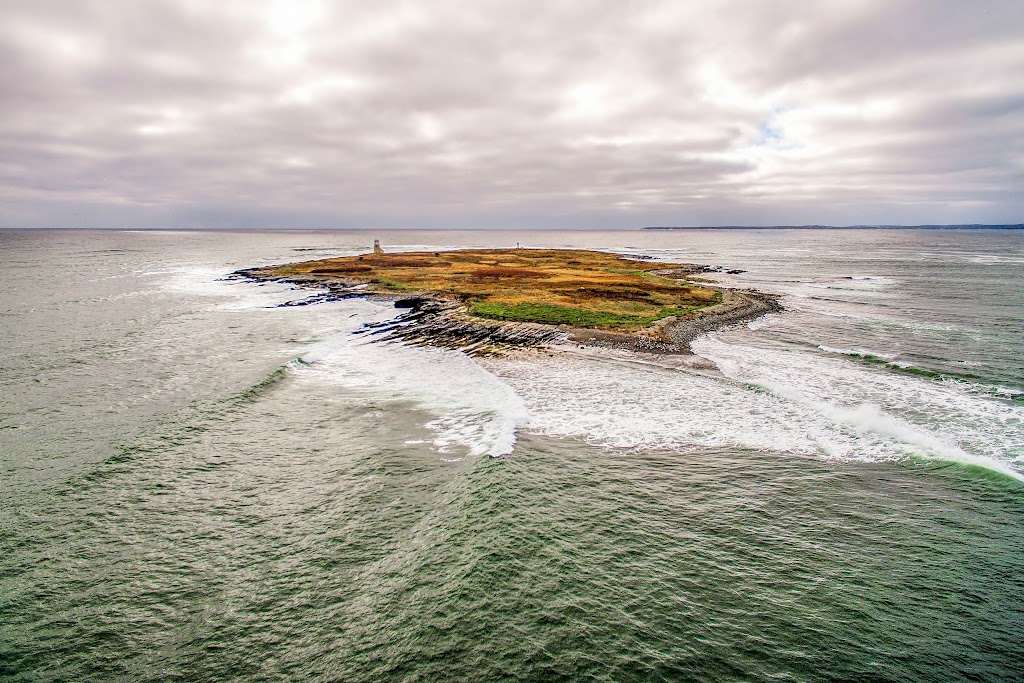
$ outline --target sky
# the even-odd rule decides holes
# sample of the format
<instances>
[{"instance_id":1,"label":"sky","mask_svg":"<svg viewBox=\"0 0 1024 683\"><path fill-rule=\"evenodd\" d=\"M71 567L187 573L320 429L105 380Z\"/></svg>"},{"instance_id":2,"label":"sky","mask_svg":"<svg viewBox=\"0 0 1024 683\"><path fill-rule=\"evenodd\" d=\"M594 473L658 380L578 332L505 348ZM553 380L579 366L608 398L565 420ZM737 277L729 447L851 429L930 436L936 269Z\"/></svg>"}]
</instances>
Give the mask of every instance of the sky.
<instances>
[{"instance_id":1,"label":"sky","mask_svg":"<svg viewBox=\"0 0 1024 683\"><path fill-rule=\"evenodd\" d=\"M463 0L330 2L323 0L0 0L0 227L337 228L629 228L650 225L912 224L1024 223L1024 4L1021 0L929 1L896 0L516 1Z\"/></svg>"}]
</instances>

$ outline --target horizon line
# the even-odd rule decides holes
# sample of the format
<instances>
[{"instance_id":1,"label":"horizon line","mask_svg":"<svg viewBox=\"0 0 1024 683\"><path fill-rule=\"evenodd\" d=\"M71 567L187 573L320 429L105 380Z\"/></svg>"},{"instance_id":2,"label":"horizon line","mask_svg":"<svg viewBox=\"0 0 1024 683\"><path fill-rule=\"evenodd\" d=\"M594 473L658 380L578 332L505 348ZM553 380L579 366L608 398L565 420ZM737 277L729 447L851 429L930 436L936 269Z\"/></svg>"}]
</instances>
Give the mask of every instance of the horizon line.
<instances>
[{"instance_id":1,"label":"horizon line","mask_svg":"<svg viewBox=\"0 0 1024 683\"><path fill-rule=\"evenodd\" d=\"M299 226L287 227L221 227L187 226L162 227L150 226L94 227L70 226L40 226L32 227L0 226L2 231L48 231L70 230L87 231L134 231L241 232L278 232L298 231L317 232L424 231L490 231L501 232L524 231L631 231L654 230L799 230L818 229L823 230L926 229L942 230L963 229L1024 230L1024 223L960 223L956 224L862 224L844 225L805 224L797 225L707 225L673 226L593 227L510 227L506 228L486 227L306 227Z\"/></svg>"}]
</instances>

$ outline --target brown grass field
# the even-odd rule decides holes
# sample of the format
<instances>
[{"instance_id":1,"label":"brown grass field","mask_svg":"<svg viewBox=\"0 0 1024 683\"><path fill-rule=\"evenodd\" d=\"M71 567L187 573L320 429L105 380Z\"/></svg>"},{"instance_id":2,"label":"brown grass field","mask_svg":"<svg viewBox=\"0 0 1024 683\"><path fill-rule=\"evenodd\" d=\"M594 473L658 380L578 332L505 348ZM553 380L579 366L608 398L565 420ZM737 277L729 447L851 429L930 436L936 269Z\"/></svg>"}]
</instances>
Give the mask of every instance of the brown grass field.
<instances>
[{"instance_id":1,"label":"brown grass field","mask_svg":"<svg viewBox=\"0 0 1024 683\"><path fill-rule=\"evenodd\" d=\"M717 291L678 279L659 275L651 271L685 267L678 264L635 260L604 252L580 250L511 249L371 254L288 264L269 269L271 275L287 278L301 275L367 283L374 292L421 294L464 302L469 313L484 318L634 331L670 315L684 315L717 302L721 296Z\"/></svg>"}]
</instances>

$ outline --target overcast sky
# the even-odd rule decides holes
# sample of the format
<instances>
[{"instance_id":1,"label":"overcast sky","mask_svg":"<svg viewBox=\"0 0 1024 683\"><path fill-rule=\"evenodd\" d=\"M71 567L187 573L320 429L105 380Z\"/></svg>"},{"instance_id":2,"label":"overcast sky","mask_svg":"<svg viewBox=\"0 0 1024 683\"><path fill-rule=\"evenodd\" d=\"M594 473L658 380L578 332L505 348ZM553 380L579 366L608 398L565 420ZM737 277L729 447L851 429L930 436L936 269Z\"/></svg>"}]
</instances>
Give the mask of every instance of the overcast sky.
<instances>
[{"instance_id":1,"label":"overcast sky","mask_svg":"<svg viewBox=\"0 0 1024 683\"><path fill-rule=\"evenodd\" d=\"M633 227L652 225L1024 222L1024 0L915 2L900 0L590 2L449 0L338 2L315 0L7 0L0 3L0 227Z\"/></svg>"}]
</instances>

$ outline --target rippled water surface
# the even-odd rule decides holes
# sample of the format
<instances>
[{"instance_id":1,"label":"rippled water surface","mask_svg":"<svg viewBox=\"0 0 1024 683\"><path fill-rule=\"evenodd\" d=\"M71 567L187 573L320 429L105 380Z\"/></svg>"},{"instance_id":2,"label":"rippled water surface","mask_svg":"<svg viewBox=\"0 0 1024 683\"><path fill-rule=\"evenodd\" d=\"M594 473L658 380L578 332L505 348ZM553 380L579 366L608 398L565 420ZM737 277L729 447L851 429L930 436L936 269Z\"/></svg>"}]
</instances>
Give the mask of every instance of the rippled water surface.
<instances>
[{"instance_id":1,"label":"rippled water surface","mask_svg":"<svg viewBox=\"0 0 1024 683\"><path fill-rule=\"evenodd\" d=\"M1024 401L1024 233L989 231L911 231L222 233L0 231L0 384L0 679L16 681L314 680L329 681L583 680L1006 681L1024 678ZM222 279L239 267L365 251L375 237L391 250L487 246L584 247L747 270L717 281L782 293L786 312L700 339L694 348L720 370L695 372L665 358L580 350L475 361L452 351L369 344L351 332L396 310L364 300L276 309L308 293Z\"/></svg>"}]
</instances>

